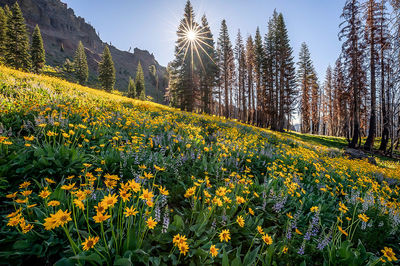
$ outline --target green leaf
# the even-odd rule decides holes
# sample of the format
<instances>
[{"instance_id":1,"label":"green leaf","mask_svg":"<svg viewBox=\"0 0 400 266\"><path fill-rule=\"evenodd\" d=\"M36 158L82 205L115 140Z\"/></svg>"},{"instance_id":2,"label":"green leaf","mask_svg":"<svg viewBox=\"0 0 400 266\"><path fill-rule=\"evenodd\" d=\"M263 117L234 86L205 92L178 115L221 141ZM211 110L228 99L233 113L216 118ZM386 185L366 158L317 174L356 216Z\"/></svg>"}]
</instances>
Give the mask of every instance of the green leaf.
<instances>
[{"instance_id":1,"label":"green leaf","mask_svg":"<svg viewBox=\"0 0 400 266\"><path fill-rule=\"evenodd\" d=\"M182 217L178 215L174 215L174 222L172 224L178 229L183 229L184 227L184 223Z\"/></svg>"},{"instance_id":2,"label":"green leaf","mask_svg":"<svg viewBox=\"0 0 400 266\"><path fill-rule=\"evenodd\" d=\"M232 261L231 266L241 266L242 264L241 259L238 257L237 257Z\"/></svg>"},{"instance_id":3,"label":"green leaf","mask_svg":"<svg viewBox=\"0 0 400 266\"><path fill-rule=\"evenodd\" d=\"M257 257L258 252L260 248L260 246L257 247L257 248L252 251L248 251L244 258L243 263L245 265L252 265L255 261Z\"/></svg>"},{"instance_id":4,"label":"green leaf","mask_svg":"<svg viewBox=\"0 0 400 266\"><path fill-rule=\"evenodd\" d=\"M223 251L223 255L222 262L222 266L229 266L229 261L228 254L225 250L224 248Z\"/></svg>"},{"instance_id":5,"label":"green leaf","mask_svg":"<svg viewBox=\"0 0 400 266\"><path fill-rule=\"evenodd\" d=\"M121 258L117 259L114 263L115 266L128 266L133 265L130 259L124 258Z\"/></svg>"}]
</instances>

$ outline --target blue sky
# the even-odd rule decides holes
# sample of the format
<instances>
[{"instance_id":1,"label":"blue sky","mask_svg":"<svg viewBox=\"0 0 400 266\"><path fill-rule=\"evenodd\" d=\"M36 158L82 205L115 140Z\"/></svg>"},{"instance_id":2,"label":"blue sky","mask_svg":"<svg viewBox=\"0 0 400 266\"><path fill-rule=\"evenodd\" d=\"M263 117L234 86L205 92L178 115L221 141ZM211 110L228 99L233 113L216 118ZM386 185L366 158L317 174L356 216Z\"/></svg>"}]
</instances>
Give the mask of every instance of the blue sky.
<instances>
[{"instance_id":1,"label":"blue sky","mask_svg":"<svg viewBox=\"0 0 400 266\"><path fill-rule=\"evenodd\" d=\"M241 29L242 35L254 34L258 25L263 35L267 32L267 21L275 9L283 13L296 59L302 42L306 42L309 46L312 58L321 82L323 81L328 64L333 65L340 52L341 45L337 37L340 21L340 16L345 0L191 0L198 20L205 13L209 21L215 40L219 32L220 24L224 17L227 21L233 43L236 37L237 30ZM147 50L154 54L160 64L166 66L173 58L177 27L182 16L186 0L61 0L74 10L77 15L83 17L98 31L103 41L110 42L119 49L124 50L136 47Z\"/></svg>"}]
</instances>

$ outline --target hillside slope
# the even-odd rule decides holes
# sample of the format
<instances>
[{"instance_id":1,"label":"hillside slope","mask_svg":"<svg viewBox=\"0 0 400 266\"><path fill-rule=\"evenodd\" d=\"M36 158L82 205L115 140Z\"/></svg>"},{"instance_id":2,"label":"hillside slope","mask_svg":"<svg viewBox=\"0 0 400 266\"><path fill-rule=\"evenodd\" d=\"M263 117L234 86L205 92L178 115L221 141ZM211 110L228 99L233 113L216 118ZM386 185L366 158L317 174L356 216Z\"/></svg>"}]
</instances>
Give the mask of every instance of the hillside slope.
<instances>
[{"instance_id":1,"label":"hillside slope","mask_svg":"<svg viewBox=\"0 0 400 266\"><path fill-rule=\"evenodd\" d=\"M98 63L105 44L100 38L93 27L86 22L84 18L76 16L73 10L59 0L20 0L18 2L24 15L29 31L32 32L36 24L40 26L46 52L46 62L52 66L62 66L67 58L72 60L79 41L82 41L86 49L90 73L89 84L94 85L98 85L97 76ZM162 102L164 93L167 86L165 67L159 65L154 56L147 51L135 48L133 52L122 51L111 45L110 50L115 64L116 72L116 88L125 92L127 88L129 76L135 78L137 65L140 60L144 71L147 90L147 94L151 96L158 102ZM150 65L155 65L160 82L159 89L155 89L155 82L148 69ZM0 6L7 4L10 6L14 4L16 0L0 0Z\"/></svg>"},{"instance_id":2,"label":"hillside slope","mask_svg":"<svg viewBox=\"0 0 400 266\"><path fill-rule=\"evenodd\" d=\"M343 158L340 151L295 140L288 136L216 117L187 113L157 104L129 99L48 77L19 72L0 66L0 189L2 220L0 228L0 260L13 265L23 263L52 264L59 260L64 266L76 263L125 264L187 265L191 262L197 265L210 265L231 263L237 265L271 264L282 265L297 265L304 262L308 265L354 265L381 264L380 259L387 260L387 256L400 251L398 239L400 218L400 166L395 163L382 167L372 165L367 162Z\"/></svg>"}]
</instances>

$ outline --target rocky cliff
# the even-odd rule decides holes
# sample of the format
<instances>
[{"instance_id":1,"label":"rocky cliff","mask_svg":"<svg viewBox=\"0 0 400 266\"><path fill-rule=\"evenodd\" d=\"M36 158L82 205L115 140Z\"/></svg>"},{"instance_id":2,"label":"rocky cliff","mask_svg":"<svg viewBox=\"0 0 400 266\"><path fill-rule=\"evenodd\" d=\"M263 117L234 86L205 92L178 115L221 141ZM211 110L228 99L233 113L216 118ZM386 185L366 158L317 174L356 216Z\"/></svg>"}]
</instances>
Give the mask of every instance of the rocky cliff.
<instances>
[{"instance_id":1,"label":"rocky cliff","mask_svg":"<svg viewBox=\"0 0 400 266\"><path fill-rule=\"evenodd\" d=\"M17 0L23 12L29 31L32 32L36 24L40 26L46 52L46 58L47 64L54 66L62 66L66 58L73 59L74 53L79 41L82 41L85 47L90 71L89 84L93 85L98 84L97 75L97 68L99 59L105 44L100 38L93 27L82 18L75 15L74 11L65 4L59 0ZM135 77L138 62L140 61L144 71L146 83L146 93L154 98L158 102L162 102L165 87L168 85L165 77L166 71L165 67L160 66L152 54L145 50L135 48L133 52L122 51L111 45L110 50L115 64L116 72L116 88L122 91L127 89L129 76ZM155 65L160 82L158 88L156 88L156 82L148 70L151 65ZM10 6L14 4L15 0L0 0L0 6L8 5Z\"/></svg>"}]
</instances>

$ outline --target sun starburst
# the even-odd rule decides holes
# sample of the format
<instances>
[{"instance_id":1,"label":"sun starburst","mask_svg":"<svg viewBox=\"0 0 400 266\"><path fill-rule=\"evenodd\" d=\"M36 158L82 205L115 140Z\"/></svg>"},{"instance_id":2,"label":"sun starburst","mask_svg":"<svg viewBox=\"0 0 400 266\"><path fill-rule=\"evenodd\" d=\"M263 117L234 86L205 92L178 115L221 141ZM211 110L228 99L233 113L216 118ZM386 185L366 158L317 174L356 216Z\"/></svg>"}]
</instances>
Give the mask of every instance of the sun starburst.
<instances>
[{"instance_id":1,"label":"sun starburst","mask_svg":"<svg viewBox=\"0 0 400 266\"><path fill-rule=\"evenodd\" d=\"M185 18L185 23L182 24L182 30L178 34L178 45L181 47L177 54L184 53L184 61L189 54L190 56L192 69L194 65L194 57L196 56L202 67L204 71L205 69L202 58L201 53L205 54L214 64L214 61L205 48L213 48L207 41L213 39L209 37L210 31L204 29L196 23L187 21Z\"/></svg>"}]
</instances>

